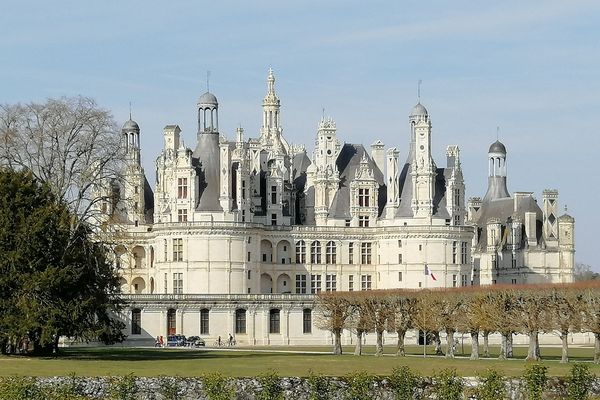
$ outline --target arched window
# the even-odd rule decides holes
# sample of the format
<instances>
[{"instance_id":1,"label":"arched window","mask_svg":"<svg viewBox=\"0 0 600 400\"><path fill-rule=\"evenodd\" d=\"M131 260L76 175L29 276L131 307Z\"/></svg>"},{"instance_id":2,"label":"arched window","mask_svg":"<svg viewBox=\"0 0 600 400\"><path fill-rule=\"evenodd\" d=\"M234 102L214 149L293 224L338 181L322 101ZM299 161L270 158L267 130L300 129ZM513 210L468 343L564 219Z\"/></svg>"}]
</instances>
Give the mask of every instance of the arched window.
<instances>
[{"instance_id":1,"label":"arched window","mask_svg":"<svg viewBox=\"0 0 600 400\"><path fill-rule=\"evenodd\" d=\"M269 333L274 334L276 334L280 333L280 310L278 309L271 309L269 313Z\"/></svg>"},{"instance_id":2,"label":"arched window","mask_svg":"<svg viewBox=\"0 0 600 400\"><path fill-rule=\"evenodd\" d=\"M209 310L207 309L202 309L200 312L200 334L204 335L208 335L209 333Z\"/></svg>"},{"instance_id":3,"label":"arched window","mask_svg":"<svg viewBox=\"0 0 600 400\"><path fill-rule=\"evenodd\" d=\"M141 334L141 310L136 308L132 310L131 323L131 334L133 335L137 335Z\"/></svg>"},{"instance_id":4,"label":"arched window","mask_svg":"<svg viewBox=\"0 0 600 400\"><path fill-rule=\"evenodd\" d=\"M329 264L335 264L336 262L336 245L333 241L329 241L326 246L326 263Z\"/></svg>"},{"instance_id":5,"label":"arched window","mask_svg":"<svg viewBox=\"0 0 600 400\"><path fill-rule=\"evenodd\" d=\"M311 244L311 263L314 264L320 264L321 262L321 245L319 241L313 241Z\"/></svg>"},{"instance_id":6,"label":"arched window","mask_svg":"<svg viewBox=\"0 0 600 400\"><path fill-rule=\"evenodd\" d=\"M246 332L246 310L244 309L237 309L235 312L235 330L236 334L245 334Z\"/></svg>"},{"instance_id":7,"label":"arched window","mask_svg":"<svg viewBox=\"0 0 600 400\"><path fill-rule=\"evenodd\" d=\"M312 331L312 310L307 308L303 310L303 333L306 334L310 334Z\"/></svg>"},{"instance_id":8,"label":"arched window","mask_svg":"<svg viewBox=\"0 0 600 400\"><path fill-rule=\"evenodd\" d=\"M296 263L298 264L302 264L306 262L306 246L304 240L301 240L296 243Z\"/></svg>"}]
</instances>

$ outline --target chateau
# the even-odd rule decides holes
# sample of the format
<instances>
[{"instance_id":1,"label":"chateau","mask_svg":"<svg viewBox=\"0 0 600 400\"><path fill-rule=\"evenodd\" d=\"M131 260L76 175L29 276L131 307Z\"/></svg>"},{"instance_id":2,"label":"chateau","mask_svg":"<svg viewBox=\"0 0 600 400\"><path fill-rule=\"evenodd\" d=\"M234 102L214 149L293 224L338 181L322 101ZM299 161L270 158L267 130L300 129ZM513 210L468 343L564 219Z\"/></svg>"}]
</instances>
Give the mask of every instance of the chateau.
<instances>
[{"instance_id":1,"label":"chateau","mask_svg":"<svg viewBox=\"0 0 600 400\"><path fill-rule=\"evenodd\" d=\"M193 148L184 146L179 125L167 125L163 131L164 148L156 160L156 183L151 187L140 164L141 129L131 118L121 129L126 143L127 164L126 183L112 189L117 200L101 206L113 215L114 226L124 237L116 252L122 278L122 290L128 302L128 341L139 342L170 334L201 335L209 342L232 333L240 344L328 344L329 333L319 329L312 295L320 292L407 288L433 288L506 283L571 282L574 262L574 219L566 214L558 216L558 191L544 190L540 206L531 192L510 193L507 188L507 149L499 140L490 145L488 190L483 198L471 198L467 203L458 145L448 145L442 167L432 158L432 120L427 110L420 102L411 110L405 132L407 141L389 149L378 139L370 147L342 142L333 119L323 117L317 126L313 150L288 143L283 134L281 109L273 72L269 70L266 95L262 103L262 124L256 136L248 138L241 127L230 140L219 131L219 105L216 97L208 92L199 97L197 142Z\"/></svg>"}]
</instances>

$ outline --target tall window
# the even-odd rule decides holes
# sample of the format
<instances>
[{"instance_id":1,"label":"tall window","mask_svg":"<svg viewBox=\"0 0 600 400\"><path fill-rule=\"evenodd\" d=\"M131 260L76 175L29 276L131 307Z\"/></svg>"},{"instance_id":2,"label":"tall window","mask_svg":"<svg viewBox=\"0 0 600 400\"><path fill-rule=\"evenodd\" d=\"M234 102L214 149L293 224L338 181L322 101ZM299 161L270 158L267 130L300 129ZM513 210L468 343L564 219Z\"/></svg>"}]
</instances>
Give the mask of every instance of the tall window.
<instances>
[{"instance_id":1,"label":"tall window","mask_svg":"<svg viewBox=\"0 0 600 400\"><path fill-rule=\"evenodd\" d=\"M174 309L169 309L167 312L167 334L170 335L175 335L176 333L176 310Z\"/></svg>"},{"instance_id":2,"label":"tall window","mask_svg":"<svg viewBox=\"0 0 600 400\"><path fill-rule=\"evenodd\" d=\"M404 272L400 271L398 273L398 280L401 282L403 279L403 273Z\"/></svg>"},{"instance_id":3,"label":"tall window","mask_svg":"<svg viewBox=\"0 0 600 400\"><path fill-rule=\"evenodd\" d=\"M174 238L173 241L173 261L183 261L183 239L181 238Z\"/></svg>"},{"instance_id":4,"label":"tall window","mask_svg":"<svg viewBox=\"0 0 600 400\"><path fill-rule=\"evenodd\" d=\"M512 253L511 262L511 264L512 268L516 268L517 267L517 263L516 254Z\"/></svg>"},{"instance_id":5,"label":"tall window","mask_svg":"<svg viewBox=\"0 0 600 400\"><path fill-rule=\"evenodd\" d=\"M369 189L359 189L359 199L358 197L359 206L364 207L369 207Z\"/></svg>"},{"instance_id":6,"label":"tall window","mask_svg":"<svg viewBox=\"0 0 600 400\"><path fill-rule=\"evenodd\" d=\"M460 225L460 215L455 215L454 218L454 225L456 226Z\"/></svg>"},{"instance_id":7,"label":"tall window","mask_svg":"<svg viewBox=\"0 0 600 400\"><path fill-rule=\"evenodd\" d=\"M183 292L183 273L173 273L173 293L176 294L182 294Z\"/></svg>"},{"instance_id":8,"label":"tall window","mask_svg":"<svg viewBox=\"0 0 600 400\"><path fill-rule=\"evenodd\" d=\"M468 247L467 249L468 243L466 242L462 242L461 245L461 263L463 264L467 264L468 252Z\"/></svg>"},{"instance_id":9,"label":"tall window","mask_svg":"<svg viewBox=\"0 0 600 400\"><path fill-rule=\"evenodd\" d=\"M354 291L354 275L349 275L348 278L348 290L350 291Z\"/></svg>"},{"instance_id":10,"label":"tall window","mask_svg":"<svg viewBox=\"0 0 600 400\"><path fill-rule=\"evenodd\" d=\"M364 242L362 243L361 244L361 263L364 264L371 264L371 243L369 242Z\"/></svg>"},{"instance_id":11,"label":"tall window","mask_svg":"<svg viewBox=\"0 0 600 400\"><path fill-rule=\"evenodd\" d=\"M178 178L178 198L181 199L186 199L188 194L188 179L186 178Z\"/></svg>"},{"instance_id":12,"label":"tall window","mask_svg":"<svg viewBox=\"0 0 600 400\"><path fill-rule=\"evenodd\" d=\"M187 209L179 209L178 212L178 222L187 222Z\"/></svg>"},{"instance_id":13,"label":"tall window","mask_svg":"<svg viewBox=\"0 0 600 400\"><path fill-rule=\"evenodd\" d=\"M297 274L296 277L296 294L306 294L307 292L307 284L306 275Z\"/></svg>"},{"instance_id":14,"label":"tall window","mask_svg":"<svg viewBox=\"0 0 600 400\"><path fill-rule=\"evenodd\" d=\"M458 275L454 274L452 276L452 287L457 287L457 276Z\"/></svg>"},{"instance_id":15,"label":"tall window","mask_svg":"<svg viewBox=\"0 0 600 400\"><path fill-rule=\"evenodd\" d=\"M272 186L271 189L271 204L277 204L277 188L276 186Z\"/></svg>"},{"instance_id":16,"label":"tall window","mask_svg":"<svg viewBox=\"0 0 600 400\"><path fill-rule=\"evenodd\" d=\"M491 255L491 257L492 269L496 269L498 267L497 264L497 258L495 254Z\"/></svg>"},{"instance_id":17,"label":"tall window","mask_svg":"<svg viewBox=\"0 0 600 400\"><path fill-rule=\"evenodd\" d=\"M326 277L326 291L329 292L335 292L337 289L337 278L336 274L327 274Z\"/></svg>"},{"instance_id":18,"label":"tall window","mask_svg":"<svg viewBox=\"0 0 600 400\"><path fill-rule=\"evenodd\" d=\"M455 264L457 263L457 243L458 242L454 241L452 243L452 263Z\"/></svg>"},{"instance_id":19,"label":"tall window","mask_svg":"<svg viewBox=\"0 0 600 400\"><path fill-rule=\"evenodd\" d=\"M403 261L402 254L398 254L398 263L401 264L402 264Z\"/></svg>"},{"instance_id":20,"label":"tall window","mask_svg":"<svg viewBox=\"0 0 600 400\"><path fill-rule=\"evenodd\" d=\"M466 287L468 282L468 280L466 279L468 279L466 274L462 274L461 277L461 285L462 287Z\"/></svg>"},{"instance_id":21,"label":"tall window","mask_svg":"<svg viewBox=\"0 0 600 400\"><path fill-rule=\"evenodd\" d=\"M164 239L163 243L164 251L164 261L167 262L168 260L168 243L167 239Z\"/></svg>"},{"instance_id":22,"label":"tall window","mask_svg":"<svg viewBox=\"0 0 600 400\"><path fill-rule=\"evenodd\" d=\"M134 309L132 310L131 325L131 334L133 335L137 335L141 334L141 310L139 309Z\"/></svg>"},{"instance_id":23,"label":"tall window","mask_svg":"<svg viewBox=\"0 0 600 400\"><path fill-rule=\"evenodd\" d=\"M301 240L296 243L296 263L298 264L302 264L306 262L306 246L304 240Z\"/></svg>"},{"instance_id":24,"label":"tall window","mask_svg":"<svg viewBox=\"0 0 600 400\"><path fill-rule=\"evenodd\" d=\"M335 264L336 262L336 245L333 241L329 241L326 246L326 263L329 264Z\"/></svg>"},{"instance_id":25,"label":"tall window","mask_svg":"<svg viewBox=\"0 0 600 400\"><path fill-rule=\"evenodd\" d=\"M354 262L354 244L355 243L351 242L348 244L349 258L348 264L353 264Z\"/></svg>"},{"instance_id":26,"label":"tall window","mask_svg":"<svg viewBox=\"0 0 600 400\"><path fill-rule=\"evenodd\" d=\"M168 274L166 273L164 273L164 279L163 283L164 289L164 294L167 294L168 288Z\"/></svg>"},{"instance_id":27,"label":"tall window","mask_svg":"<svg viewBox=\"0 0 600 400\"><path fill-rule=\"evenodd\" d=\"M359 227L369 227L369 217L364 215L359 215L358 219L359 225Z\"/></svg>"},{"instance_id":28,"label":"tall window","mask_svg":"<svg viewBox=\"0 0 600 400\"><path fill-rule=\"evenodd\" d=\"M460 189L454 189L454 205L456 206L460 206Z\"/></svg>"},{"instance_id":29,"label":"tall window","mask_svg":"<svg viewBox=\"0 0 600 400\"><path fill-rule=\"evenodd\" d=\"M204 335L208 335L209 333L209 310L207 309L202 309L200 313L200 334Z\"/></svg>"},{"instance_id":30,"label":"tall window","mask_svg":"<svg viewBox=\"0 0 600 400\"><path fill-rule=\"evenodd\" d=\"M276 334L280 333L280 310L278 309L271 309L269 313L269 333L274 334Z\"/></svg>"},{"instance_id":31,"label":"tall window","mask_svg":"<svg viewBox=\"0 0 600 400\"><path fill-rule=\"evenodd\" d=\"M321 262L321 245L319 241L313 241L311 244L311 263L314 264L320 264Z\"/></svg>"},{"instance_id":32,"label":"tall window","mask_svg":"<svg viewBox=\"0 0 600 400\"><path fill-rule=\"evenodd\" d=\"M372 279L370 274L368 275L361 275L361 290L371 290L372 286L371 287Z\"/></svg>"},{"instance_id":33,"label":"tall window","mask_svg":"<svg viewBox=\"0 0 600 400\"><path fill-rule=\"evenodd\" d=\"M235 312L235 330L236 334L245 334L246 332L246 310L244 309L237 309Z\"/></svg>"},{"instance_id":34,"label":"tall window","mask_svg":"<svg viewBox=\"0 0 600 400\"><path fill-rule=\"evenodd\" d=\"M322 292L321 291L321 275L319 274L311 274L311 293L313 294Z\"/></svg>"},{"instance_id":35,"label":"tall window","mask_svg":"<svg viewBox=\"0 0 600 400\"><path fill-rule=\"evenodd\" d=\"M272 213L271 216L271 224L272 226L276 226L277 224L277 215L276 213Z\"/></svg>"},{"instance_id":36,"label":"tall window","mask_svg":"<svg viewBox=\"0 0 600 400\"><path fill-rule=\"evenodd\" d=\"M303 333L306 334L310 334L312 330L312 310L310 309L304 309L303 312Z\"/></svg>"}]
</instances>

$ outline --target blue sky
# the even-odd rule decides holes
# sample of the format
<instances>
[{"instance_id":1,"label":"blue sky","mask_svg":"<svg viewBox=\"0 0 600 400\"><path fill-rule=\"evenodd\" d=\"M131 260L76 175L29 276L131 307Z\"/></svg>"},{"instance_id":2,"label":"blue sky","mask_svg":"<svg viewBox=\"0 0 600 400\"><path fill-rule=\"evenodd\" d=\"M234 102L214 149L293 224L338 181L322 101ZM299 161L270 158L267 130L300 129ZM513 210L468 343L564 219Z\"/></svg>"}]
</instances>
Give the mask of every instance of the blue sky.
<instances>
[{"instance_id":1,"label":"blue sky","mask_svg":"<svg viewBox=\"0 0 600 400\"><path fill-rule=\"evenodd\" d=\"M422 101L432 115L434 155L439 166L444 164L444 148L450 144L460 145L468 196L484 196L487 183L486 152L500 125L500 138L508 147L509 191L533 191L540 200L543 188L558 188L561 202L576 219L577 260L600 269L600 261L593 244L600 218L596 205L600 193L596 157L600 144L600 1L476 1L308 1L298 2L170 1L61 1L46 2L3 0L0 18L0 103L42 101L48 97L83 95L93 97L121 123L127 119L130 100L133 104L133 115L141 127L144 165L151 180L154 175L153 163L162 145L162 126L179 123L188 147L195 144L196 100L206 89L206 71L211 70L210 88L219 99L221 132L231 138L240 123L249 136L257 136L268 67L275 69L286 139L312 148L322 109L336 120L341 141L370 144L377 139L400 150L402 158L406 157L408 142L408 113L416 101L417 80L422 79Z\"/></svg>"}]
</instances>

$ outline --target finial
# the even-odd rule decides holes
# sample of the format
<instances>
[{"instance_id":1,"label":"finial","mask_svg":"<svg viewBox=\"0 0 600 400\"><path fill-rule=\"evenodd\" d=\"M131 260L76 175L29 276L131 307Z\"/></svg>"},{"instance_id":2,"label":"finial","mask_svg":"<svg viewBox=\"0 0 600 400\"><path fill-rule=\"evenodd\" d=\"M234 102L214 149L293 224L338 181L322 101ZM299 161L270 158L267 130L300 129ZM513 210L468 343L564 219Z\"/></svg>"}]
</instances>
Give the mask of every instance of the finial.
<instances>
[{"instance_id":1,"label":"finial","mask_svg":"<svg viewBox=\"0 0 600 400\"><path fill-rule=\"evenodd\" d=\"M207 69L206 76L207 92L210 92L209 86L210 76L210 71L208 70Z\"/></svg>"},{"instance_id":2,"label":"finial","mask_svg":"<svg viewBox=\"0 0 600 400\"><path fill-rule=\"evenodd\" d=\"M322 111L322 119L324 122L325 118L325 109L323 106Z\"/></svg>"},{"instance_id":3,"label":"finial","mask_svg":"<svg viewBox=\"0 0 600 400\"><path fill-rule=\"evenodd\" d=\"M132 120L132 104L130 100L129 105L129 119Z\"/></svg>"},{"instance_id":4,"label":"finial","mask_svg":"<svg viewBox=\"0 0 600 400\"><path fill-rule=\"evenodd\" d=\"M568 210L568 209L566 204L565 203L564 210L566 214Z\"/></svg>"},{"instance_id":5,"label":"finial","mask_svg":"<svg viewBox=\"0 0 600 400\"><path fill-rule=\"evenodd\" d=\"M499 139L499 134L500 128L501 127L497 126L496 136L497 142Z\"/></svg>"},{"instance_id":6,"label":"finial","mask_svg":"<svg viewBox=\"0 0 600 400\"><path fill-rule=\"evenodd\" d=\"M420 103L421 91L421 87L422 81L420 78L418 81L418 103Z\"/></svg>"}]
</instances>

